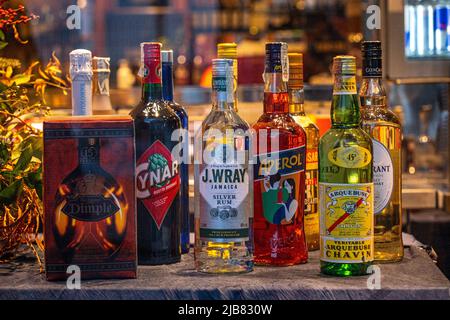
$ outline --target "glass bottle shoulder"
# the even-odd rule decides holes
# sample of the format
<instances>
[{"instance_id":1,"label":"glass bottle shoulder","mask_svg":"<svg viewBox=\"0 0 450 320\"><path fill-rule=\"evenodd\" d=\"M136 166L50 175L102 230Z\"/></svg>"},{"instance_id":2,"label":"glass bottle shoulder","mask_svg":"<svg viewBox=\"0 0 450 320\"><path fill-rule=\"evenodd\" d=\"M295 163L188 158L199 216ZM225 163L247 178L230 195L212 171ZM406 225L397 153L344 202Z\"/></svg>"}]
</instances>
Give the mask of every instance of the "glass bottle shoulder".
<instances>
[{"instance_id":1,"label":"glass bottle shoulder","mask_svg":"<svg viewBox=\"0 0 450 320\"><path fill-rule=\"evenodd\" d=\"M357 145L363 147L369 150L372 150L372 141L370 135L365 132L361 127L356 127L352 128L332 128L323 135L320 141L320 146L323 148L335 148L344 146Z\"/></svg>"},{"instance_id":2,"label":"glass bottle shoulder","mask_svg":"<svg viewBox=\"0 0 450 320\"><path fill-rule=\"evenodd\" d=\"M178 116L174 110L172 110L166 102L162 100L155 100L147 102L141 101L129 114L136 120L143 119L141 120L153 119L157 119L161 121L168 121L166 122L174 121L179 123L181 122Z\"/></svg>"},{"instance_id":3,"label":"glass bottle shoulder","mask_svg":"<svg viewBox=\"0 0 450 320\"><path fill-rule=\"evenodd\" d=\"M246 132L250 128L247 122L240 117L235 111L230 109L228 110L213 109L208 115L204 121L202 125L204 130L211 129L217 129L221 131L228 130L226 129L231 129L235 130L240 129Z\"/></svg>"},{"instance_id":4,"label":"glass bottle shoulder","mask_svg":"<svg viewBox=\"0 0 450 320\"><path fill-rule=\"evenodd\" d=\"M385 107L361 107L361 117L363 126L367 125L386 124L398 127L402 126L401 125L400 121L396 114L389 109Z\"/></svg>"},{"instance_id":5,"label":"glass bottle shoulder","mask_svg":"<svg viewBox=\"0 0 450 320\"><path fill-rule=\"evenodd\" d=\"M278 129L281 133L286 132L297 135L306 135L305 131L300 124L298 124L290 114L286 113L264 113L253 126L253 129L257 130L264 129Z\"/></svg>"},{"instance_id":6,"label":"glass bottle shoulder","mask_svg":"<svg viewBox=\"0 0 450 320\"><path fill-rule=\"evenodd\" d=\"M168 104L168 106L180 116L181 115L184 117L188 117L187 112L183 106L178 103L174 101L170 101L166 103Z\"/></svg>"}]
</instances>

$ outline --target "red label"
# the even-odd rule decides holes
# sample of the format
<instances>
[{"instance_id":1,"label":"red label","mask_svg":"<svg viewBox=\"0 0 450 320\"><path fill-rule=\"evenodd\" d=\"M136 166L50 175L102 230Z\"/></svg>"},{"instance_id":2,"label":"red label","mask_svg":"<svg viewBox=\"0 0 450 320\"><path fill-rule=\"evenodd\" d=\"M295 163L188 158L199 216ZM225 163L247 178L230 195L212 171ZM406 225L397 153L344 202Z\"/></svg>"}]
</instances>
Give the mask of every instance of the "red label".
<instances>
[{"instance_id":1,"label":"red label","mask_svg":"<svg viewBox=\"0 0 450 320\"><path fill-rule=\"evenodd\" d=\"M143 66L143 83L154 84L161 84L161 43L144 43L142 46Z\"/></svg>"},{"instance_id":2,"label":"red label","mask_svg":"<svg viewBox=\"0 0 450 320\"><path fill-rule=\"evenodd\" d=\"M179 191L180 187L180 177L179 173L178 162L173 159L170 151L158 140L157 140L144 152L138 160L136 169L137 181L137 198L141 200L160 229L168 210Z\"/></svg>"}]
</instances>

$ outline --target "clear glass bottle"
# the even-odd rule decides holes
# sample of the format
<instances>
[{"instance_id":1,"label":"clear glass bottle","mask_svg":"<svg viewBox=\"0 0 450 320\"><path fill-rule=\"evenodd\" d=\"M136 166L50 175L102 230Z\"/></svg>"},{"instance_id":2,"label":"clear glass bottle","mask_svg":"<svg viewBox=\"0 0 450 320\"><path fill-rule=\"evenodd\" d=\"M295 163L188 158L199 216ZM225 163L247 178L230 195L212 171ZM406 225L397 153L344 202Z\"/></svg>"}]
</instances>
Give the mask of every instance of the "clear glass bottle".
<instances>
[{"instance_id":1,"label":"clear glass bottle","mask_svg":"<svg viewBox=\"0 0 450 320\"><path fill-rule=\"evenodd\" d=\"M110 72L110 57L93 57L92 61L93 73L93 101L92 105L93 113L97 115L103 115L112 114L113 110L110 97L110 88L109 84Z\"/></svg>"},{"instance_id":2,"label":"clear glass bottle","mask_svg":"<svg viewBox=\"0 0 450 320\"><path fill-rule=\"evenodd\" d=\"M401 182L401 125L398 118L387 106L387 97L382 81L382 50L380 41L367 41L362 44L363 62L363 79L360 92L362 127L373 139L373 174L374 186L375 262L394 262L402 260L403 256L402 229Z\"/></svg>"},{"instance_id":3,"label":"clear glass bottle","mask_svg":"<svg viewBox=\"0 0 450 320\"><path fill-rule=\"evenodd\" d=\"M194 147L195 151L195 266L198 271L208 273L239 273L253 271L252 203L251 185L253 178L252 167L249 160L250 141L249 128L248 124L238 116L234 109L235 96L233 70L233 59L213 59L213 66L212 95L213 105L211 111L196 134Z\"/></svg>"},{"instance_id":4,"label":"clear glass bottle","mask_svg":"<svg viewBox=\"0 0 450 320\"><path fill-rule=\"evenodd\" d=\"M289 92L289 112L296 122L305 130L307 138L306 159L305 201L305 210L304 225L307 243L309 251L318 250L320 237L319 230L318 195L318 148L320 136L318 127L306 114L304 108L304 93L303 70L303 55L299 53L289 53L289 80L288 84Z\"/></svg>"},{"instance_id":5,"label":"clear glass bottle","mask_svg":"<svg viewBox=\"0 0 450 320\"><path fill-rule=\"evenodd\" d=\"M343 276L363 275L368 273L368 267L373 263L373 188L372 165L372 141L370 136L361 128L360 107L356 84L356 59L351 56L337 56L333 60L334 84L331 112L332 128L320 138L319 149L319 174L320 250L320 264L321 272L328 275Z\"/></svg>"}]
</instances>

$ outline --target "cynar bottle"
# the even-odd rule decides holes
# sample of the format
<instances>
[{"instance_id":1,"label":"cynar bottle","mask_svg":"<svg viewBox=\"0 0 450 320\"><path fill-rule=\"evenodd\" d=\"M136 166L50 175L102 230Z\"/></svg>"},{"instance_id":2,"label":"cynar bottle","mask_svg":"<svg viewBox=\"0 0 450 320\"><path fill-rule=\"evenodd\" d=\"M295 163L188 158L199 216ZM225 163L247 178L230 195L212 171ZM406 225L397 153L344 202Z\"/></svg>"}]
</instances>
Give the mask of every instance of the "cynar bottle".
<instances>
[{"instance_id":1,"label":"cynar bottle","mask_svg":"<svg viewBox=\"0 0 450 320\"><path fill-rule=\"evenodd\" d=\"M138 263L153 265L180 262L181 250L180 242L181 228L180 175L179 162L171 152L180 142L181 138L176 136L176 132L181 132L181 121L175 112L163 101L161 71L161 44L152 42L141 43L141 51L142 67L141 71L142 81L142 98L140 103L132 110L131 115L135 122L136 156L136 177L138 248Z\"/></svg>"}]
</instances>

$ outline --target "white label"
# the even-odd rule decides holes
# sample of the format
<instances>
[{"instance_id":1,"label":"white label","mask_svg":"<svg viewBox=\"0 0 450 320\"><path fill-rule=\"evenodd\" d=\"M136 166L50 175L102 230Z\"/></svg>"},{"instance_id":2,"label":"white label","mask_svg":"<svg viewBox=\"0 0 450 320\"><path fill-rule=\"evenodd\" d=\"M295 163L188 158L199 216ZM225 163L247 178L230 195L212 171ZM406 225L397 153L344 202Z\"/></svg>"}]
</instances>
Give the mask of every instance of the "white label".
<instances>
[{"instance_id":1,"label":"white label","mask_svg":"<svg viewBox=\"0 0 450 320\"><path fill-rule=\"evenodd\" d=\"M373 138L373 172L374 192L375 196L374 201L374 213L379 214L389 203L393 190L394 176L393 167L393 163L389 152L384 145Z\"/></svg>"},{"instance_id":2,"label":"white label","mask_svg":"<svg viewBox=\"0 0 450 320\"><path fill-rule=\"evenodd\" d=\"M237 164L211 164L209 165L203 165L199 179L200 199L200 236L202 240L207 240L219 242L241 241L245 241L249 239L249 220L251 205L251 198L249 194L249 175L248 170L244 166Z\"/></svg>"}]
</instances>

